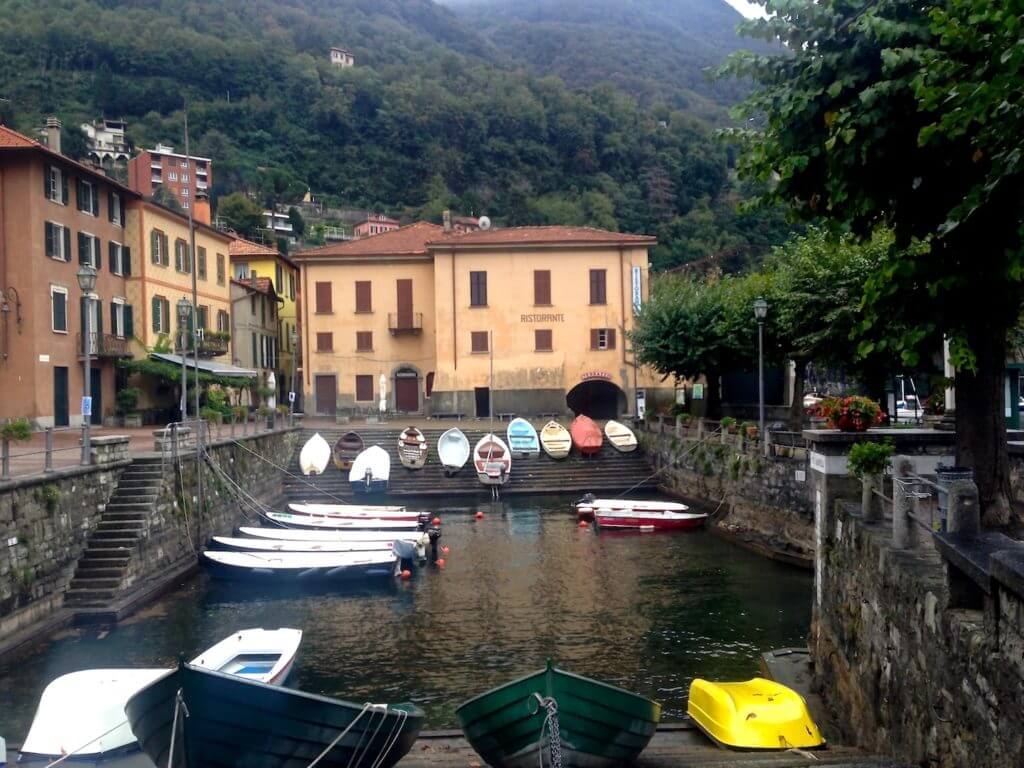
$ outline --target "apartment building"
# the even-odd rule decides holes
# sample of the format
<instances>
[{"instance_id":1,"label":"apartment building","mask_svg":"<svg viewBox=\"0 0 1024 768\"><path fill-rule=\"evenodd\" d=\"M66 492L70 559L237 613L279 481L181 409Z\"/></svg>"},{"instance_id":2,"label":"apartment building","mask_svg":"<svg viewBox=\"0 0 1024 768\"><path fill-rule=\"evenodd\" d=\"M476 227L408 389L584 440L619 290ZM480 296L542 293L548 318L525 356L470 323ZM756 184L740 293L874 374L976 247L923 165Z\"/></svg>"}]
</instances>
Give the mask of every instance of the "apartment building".
<instances>
[{"instance_id":1,"label":"apartment building","mask_svg":"<svg viewBox=\"0 0 1024 768\"><path fill-rule=\"evenodd\" d=\"M208 195L213 182L211 159L175 153L173 146L158 144L154 149L143 150L128 162L128 178L130 187L145 197L150 197L161 187L168 190L183 209L193 208L198 194Z\"/></svg>"}]
</instances>

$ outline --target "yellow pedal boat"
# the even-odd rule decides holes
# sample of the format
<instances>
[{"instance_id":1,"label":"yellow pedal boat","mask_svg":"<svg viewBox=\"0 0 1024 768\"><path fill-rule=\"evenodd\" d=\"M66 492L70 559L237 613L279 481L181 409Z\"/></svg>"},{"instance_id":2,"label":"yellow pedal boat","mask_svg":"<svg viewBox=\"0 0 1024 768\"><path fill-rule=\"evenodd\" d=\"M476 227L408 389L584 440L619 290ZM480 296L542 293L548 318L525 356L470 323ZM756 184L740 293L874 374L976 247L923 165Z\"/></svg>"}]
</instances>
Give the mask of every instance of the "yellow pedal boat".
<instances>
[{"instance_id":1,"label":"yellow pedal boat","mask_svg":"<svg viewBox=\"0 0 1024 768\"><path fill-rule=\"evenodd\" d=\"M693 681L690 688L687 712L700 729L721 747L744 750L782 750L794 748L812 748L824 746L825 741L808 712L805 700L794 691L771 680L756 678L743 682L717 683L697 678Z\"/></svg>"}]
</instances>

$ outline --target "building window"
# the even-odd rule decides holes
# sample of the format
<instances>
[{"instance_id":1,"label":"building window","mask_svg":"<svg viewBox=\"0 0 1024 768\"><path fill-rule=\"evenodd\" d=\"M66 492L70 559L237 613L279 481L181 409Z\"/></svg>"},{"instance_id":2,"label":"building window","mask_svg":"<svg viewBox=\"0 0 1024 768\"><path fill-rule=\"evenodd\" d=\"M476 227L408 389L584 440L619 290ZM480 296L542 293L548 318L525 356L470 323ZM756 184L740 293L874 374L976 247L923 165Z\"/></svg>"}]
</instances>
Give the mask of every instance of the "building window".
<instances>
[{"instance_id":1,"label":"building window","mask_svg":"<svg viewBox=\"0 0 1024 768\"><path fill-rule=\"evenodd\" d=\"M535 330L535 352L548 352L552 351L552 331L549 329L543 330Z\"/></svg>"},{"instance_id":2,"label":"building window","mask_svg":"<svg viewBox=\"0 0 1024 768\"><path fill-rule=\"evenodd\" d=\"M480 307L487 306L487 273L484 271L470 271L470 306L475 307Z\"/></svg>"},{"instance_id":3,"label":"building window","mask_svg":"<svg viewBox=\"0 0 1024 768\"><path fill-rule=\"evenodd\" d=\"M175 242L175 269L181 273L191 273L191 267L188 244L185 240L178 238Z\"/></svg>"},{"instance_id":4,"label":"building window","mask_svg":"<svg viewBox=\"0 0 1024 768\"><path fill-rule=\"evenodd\" d=\"M161 296L154 296L152 299L152 332L169 334L171 332L170 317L170 304L168 300Z\"/></svg>"},{"instance_id":5,"label":"building window","mask_svg":"<svg viewBox=\"0 0 1024 768\"><path fill-rule=\"evenodd\" d=\"M551 306L551 274L550 270L534 270L534 305L539 306Z\"/></svg>"},{"instance_id":6,"label":"building window","mask_svg":"<svg viewBox=\"0 0 1024 768\"><path fill-rule=\"evenodd\" d=\"M187 173L182 173L181 176L181 181L187 183L189 180L189 174Z\"/></svg>"},{"instance_id":7,"label":"building window","mask_svg":"<svg viewBox=\"0 0 1024 768\"><path fill-rule=\"evenodd\" d=\"M120 194L110 191L108 195L108 218L111 223L124 227L124 203Z\"/></svg>"},{"instance_id":8,"label":"building window","mask_svg":"<svg viewBox=\"0 0 1024 768\"><path fill-rule=\"evenodd\" d=\"M224 285L226 276L225 268L225 255L220 253L216 253L217 267L217 283L220 285Z\"/></svg>"},{"instance_id":9,"label":"building window","mask_svg":"<svg viewBox=\"0 0 1024 768\"><path fill-rule=\"evenodd\" d=\"M315 282L315 312L318 314L329 314L333 312L332 305L332 282Z\"/></svg>"},{"instance_id":10,"label":"building window","mask_svg":"<svg viewBox=\"0 0 1024 768\"><path fill-rule=\"evenodd\" d=\"M274 289L280 295L284 294L283 277L283 270L281 264L276 264Z\"/></svg>"},{"instance_id":11,"label":"building window","mask_svg":"<svg viewBox=\"0 0 1024 768\"><path fill-rule=\"evenodd\" d=\"M205 247L197 247L197 274L199 279L206 280L207 278L207 253Z\"/></svg>"},{"instance_id":12,"label":"building window","mask_svg":"<svg viewBox=\"0 0 1024 768\"><path fill-rule=\"evenodd\" d=\"M209 307L204 305L199 305L197 312L197 324L199 329L206 330L208 327L208 323Z\"/></svg>"},{"instance_id":13,"label":"building window","mask_svg":"<svg viewBox=\"0 0 1024 768\"><path fill-rule=\"evenodd\" d=\"M373 352L372 332L370 331L358 331L356 334L356 352Z\"/></svg>"},{"instance_id":14,"label":"building window","mask_svg":"<svg viewBox=\"0 0 1024 768\"><path fill-rule=\"evenodd\" d=\"M616 329L591 329L591 350L614 350L616 346Z\"/></svg>"},{"instance_id":15,"label":"building window","mask_svg":"<svg viewBox=\"0 0 1024 768\"><path fill-rule=\"evenodd\" d=\"M111 304L111 331L117 338L124 338L126 334L125 315L126 304L124 298L113 298Z\"/></svg>"},{"instance_id":16,"label":"building window","mask_svg":"<svg viewBox=\"0 0 1024 768\"><path fill-rule=\"evenodd\" d=\"M602 305L606 304L606 269L591 269L589 273L590 277L590 305Z\"/></svg>"},{"instance_id":17,"label":"building window","mask_svg":"<svg viewBox=\"0 0 1024 768\"><path fill-rule=\"evenodd\" d=\"M252 364L254 367L258 365L258 358L257 335L254 331L251 334L251 346Z\"/></svg>"},{"instance_id":18,"label":"building window","mask_svg":"<svg viewBox=\"0 0 1024 768\"><path fill-rule=\"evenodd\" d=\"M431 371L432 372L428 372L425 378L425 398L429 399L431 397L434 383L435 372Z\"/></svg>"},{"instance_id":19,"label":"building window","mask_svg":"<svg viewBox=\"0 0 1024 768\"><path fill-rule=\"evenodd\" d=\"M489 350L488 340L490 334L486 331L473 331L471 334L471 353L487 353Z\"/></svg>"},{"instance_id":20,"label":"building window","mask_svg":"<svg viewBox=\"0 0 1024 768\"><path fill-rule=\"evenodd\" d=\"M181 160L180 163L180 167L186 169L190 166L189 165L188 160Z\"/></svg>"},{"instance_id":21,"label":"building window","mask_svg":"<svg viewBox=\"0 0 1024 768\"><path fill-rule=\"evenodd\" d=\"M79 232L78 238L79 264L87 264L97 269L101 268L101 261L100 242L99 238L87 233Z\"/></svg>"},{"instance_id":22,"label":"building window","mask_svg":"<svg viewBox=\"0 0 1024 768\"><path fill-rule=\"evenodd\" d=\"M68 329L67 312L68 292L67 288L56 286L51 286L51 327L54 332L61 333L67 333Z\"/></svg>"},{"instance_id":23,"label":"building window","mask_svg":"<svg viewBox=\"0 0 1024 768\"><path fill-rule=\"evenodd\" d=\"M365 402L373 401L373 381L374 377L371 375L355 375L355 401Z\"/></svg>"},{"instance_id":24,"label":"building window","mask_svg":"<svg viewBox=\"0 0 1024 768\"><path fill-rule=\"evenodd\" d=\"M316 335L316 348L318 352L329 352L333 351L333 332L318 332Z\"/></svg>"},{"instance_id":25,"label":"building window","mask_svg":"<svg viewBox=\"0 0 1024 768\"><path fill-rule=\"evenodd\" d=\"M99 204L97 191L95 183L79 179L77 183L77 206L78 210L97 217L99 213Z\"/></svg>"},{"instance_id":26,"label":"building window","mask_svg":"<svg viewBox=\"0 0 1024 768\"><path fill-rule=\"evenodd\" d=\"M295 275L293 272L289 272L289 296L290 300L295 301L296 296L295 289Z\"/></svg>"},{"instance_id":27,"label":"building window","mask_svg":"<svg viewBox=\"0 0 1024 768\"><path fill-rule=\"evenodd\" d=\"M189 201L184 199L181 203L181 207L184 209L188 209L189 207Z\"/></svg>"},{"instance_id":28,"label":"building window","mask_svg":"<svg viewBox=\"0 0 1024 768\"><path fill-rule=\"evenodd\" d=\"M54 166L48 164L44 166L44 192L47 199L54 202L64 205L68 205L68 180L67 176L63 170Z\"/></svg>"},{"instance_id":29,"label":"building window","mask_svg":"<svg viewBox=\"0 0 1024 768\"><path fill-rule=\"evenodd\" d=\"M131 276L130 248L114 241L109 241L108 246L108 259L111 272L116 275Z\"/></svg>"},{"instance_id":30,"label":"building window","mask_svg":"<svg viewBox=\"0 0 1024 768\"><path fill-rule=\"evenodd\" d=\"M217 317L217 331L223 333L229 332L230 328L230 320L228 312L222 310L218 310Z\"/></svg>"},{"instance_id":31,"label":"building window","mask_svg":"<svg viewBox=\"0 0 1024 768\"><path fill-rule=\"evenodd\" d=\"M187 188L182 188L181 192L181 196L185 198L189 197L189 189ZM189 201L183 201L186 203Z\"/></svg>"},{"instance_id":32,"label":"building window","mask_svg":"<svg viewBox=\"0 0 1024 768\"><path fill-rule=\"evenodd\" d=\"M160 230L152 229L150 239L151 263L165 267L169 265L169 243L168 236Z\"/></svg>"},{"instance_id":33,"label":"building window","mask_svg":"<svg viewBox=\"0 0 1024 768\"><path fill-rule=\"evenodd\" d=\"M355 311L358 313L368 313L372 312L372 290L370 281L355 281Z\"/></svg>"},{"instance_id":34,"label":"building window","mask_svg":"<svg viewBox=\"0 0 1024 768\"><path fill-rule=\"evenodd\" d=\"M69 228L52 222L45 222L45 247L46 255L57 260L66 261L70 261L71 257L71 232Z\"/></svg>"},{"instance_id":35,"label":"building window","mask_svg":"<svg viewBox=\"0 0 1024 768\"><path fill-rule=\"evenodd\" d=\"M178 175L176 171L169 171L168 176L168 180L173 181L177 181L178 177Z\"/></svg>"},{"instance_id":36,"label":"building window","mask_svg":"<svg viewBox=\"0 0 1024 768\"><path fill-rule=\"evenodd\" d=\"M234 264L234 278L238 280L246 280L249 276L249 265L243 262Z\"/></svg>"}]
</instances>

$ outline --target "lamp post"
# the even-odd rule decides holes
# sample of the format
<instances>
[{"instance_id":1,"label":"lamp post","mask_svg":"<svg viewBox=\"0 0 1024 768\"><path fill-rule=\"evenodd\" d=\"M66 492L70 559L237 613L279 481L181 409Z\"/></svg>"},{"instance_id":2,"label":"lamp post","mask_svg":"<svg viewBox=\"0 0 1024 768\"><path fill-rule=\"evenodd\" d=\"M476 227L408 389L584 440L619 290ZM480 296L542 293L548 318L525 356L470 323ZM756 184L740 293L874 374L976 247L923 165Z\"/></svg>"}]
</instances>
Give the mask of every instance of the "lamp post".
<instances>
[{"instance_id":1,"label":"lamp post","mask_svg":"<svg viewBox=\"0 0 1024 768\"><path fill-rule=\"evenodd\" d=\"M83 329L82 333L84 364L84 388L83 407L83 413L84 429L83 434L81 463L88 466L91 462L91 343L89 322L91 310L91 294L95 288L97 277L96 269L92 265L82 264L77 273L78 284L83 295Z\"/></svg>"},{"instance_id":2,"label":"lamp post","mask_svg":"<svg viewBox=\"0 0 1024 768\"><path fill-rule=\"evenodd\" d=\"M291 355L291 375L289 395L289 408L290 416L293 416L295 411L295 400L297 399L296 372L298 348L298 336L297 332L294 328L290 333Z\"/></svg>"},{"instance_id":3,"label":"lamp post","mask_svg":"<svg viewBox=\"0 0 1024 768\"><path fill-rule=\"evenodd\" d=\"M191 314L191 303L183 296L177 303L177 312L180 341L180 351L182 362L181 392L180 407L181 415L179 419L183 422L187 420L187 371L186 367L187 337L187 324Z\"/></svg>"},{"instance_id":4,"label":"lamp post","mask_svg":"<svg viewBox=\"0 0 1024 768\"><path fill-rule=\"evenodd\" d=\"M758 297L753 304L754 315L758 325L758 368L759 390L759 432L764 448L764 454L767 455L767 435L765 431L764 371L763 366L763 335L764 325L768 310L768 302L762 297Z\"/></svg>"}]
</instances>

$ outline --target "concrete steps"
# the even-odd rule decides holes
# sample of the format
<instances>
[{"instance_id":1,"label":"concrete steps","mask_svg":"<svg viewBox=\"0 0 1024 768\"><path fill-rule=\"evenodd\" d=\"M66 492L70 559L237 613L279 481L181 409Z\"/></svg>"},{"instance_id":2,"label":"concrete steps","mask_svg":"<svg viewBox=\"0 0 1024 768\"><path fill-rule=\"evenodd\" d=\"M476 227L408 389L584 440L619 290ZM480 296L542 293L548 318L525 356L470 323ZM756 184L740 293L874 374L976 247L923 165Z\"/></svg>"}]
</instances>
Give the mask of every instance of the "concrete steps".
<instances>
[{"instance_id":1,"label":"concrete steps","mask_svg":"<svg viewBox=\"0 0 1024 768\"><path fill-rule=\"evenodd\" d=\"M161 460L143 459L134 461L120 476L118 484L99 521L89 538L65 597L66 603L74 607L87 608L99 608L108 605L117 595L129 567L132 554L145 530L148 517L152 511L163 484L163 474Z\"/></svg>"}]
</instances>

